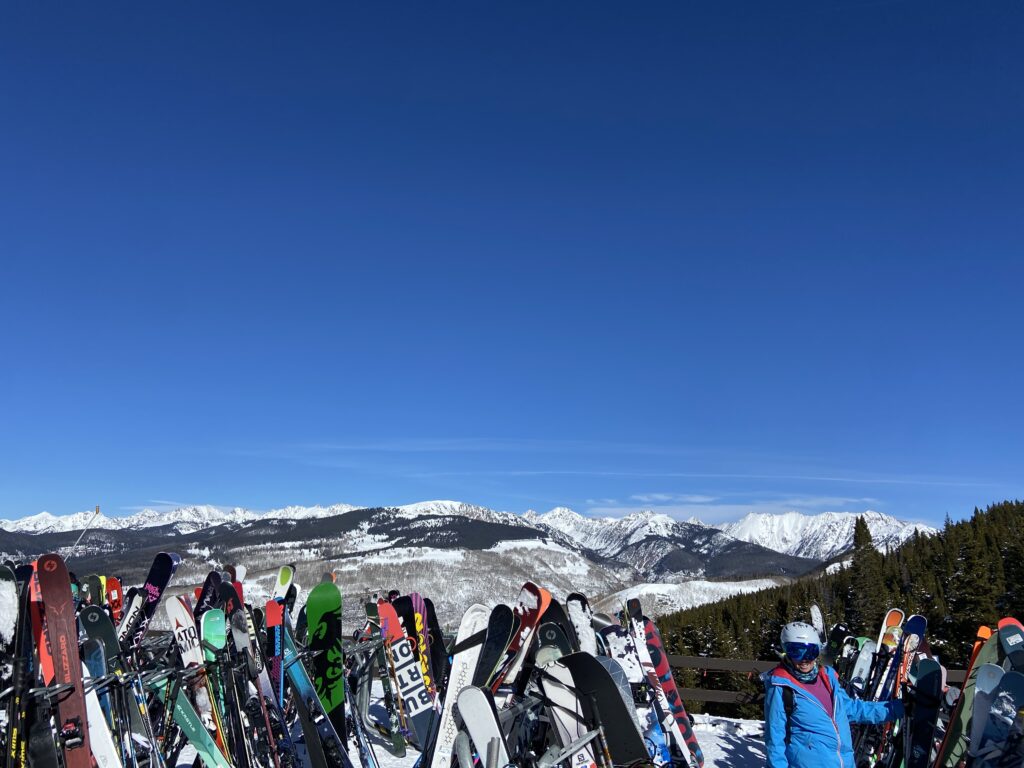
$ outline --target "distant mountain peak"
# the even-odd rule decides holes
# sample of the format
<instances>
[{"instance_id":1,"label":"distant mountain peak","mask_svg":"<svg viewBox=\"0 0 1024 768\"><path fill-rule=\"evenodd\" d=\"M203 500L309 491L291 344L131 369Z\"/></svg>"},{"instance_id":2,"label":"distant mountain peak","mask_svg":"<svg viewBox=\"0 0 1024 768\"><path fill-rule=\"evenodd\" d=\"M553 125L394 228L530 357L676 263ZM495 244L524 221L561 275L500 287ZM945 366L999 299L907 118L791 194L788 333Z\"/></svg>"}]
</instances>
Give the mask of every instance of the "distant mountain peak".
<instances>
[{"instance_id":1,"label":"distant mountain peak","mask_svg":"<svg viewBox=\"0 0 1024 768\"><path fill-rule=\"evenodd\" d=\"M901 545L916 533L933 534L936 530L923 524L904 521L874 510L862 512L825 512L810 514L793 511L782 513L749 513L737 522L723 524L718 527L728 535L743 541L757 543L779 552L801 557L808 557L820 560L829 560L852 548L854 524L859 516L865 519L876 547L881 550Z\"/></svg>"}]
</instances>

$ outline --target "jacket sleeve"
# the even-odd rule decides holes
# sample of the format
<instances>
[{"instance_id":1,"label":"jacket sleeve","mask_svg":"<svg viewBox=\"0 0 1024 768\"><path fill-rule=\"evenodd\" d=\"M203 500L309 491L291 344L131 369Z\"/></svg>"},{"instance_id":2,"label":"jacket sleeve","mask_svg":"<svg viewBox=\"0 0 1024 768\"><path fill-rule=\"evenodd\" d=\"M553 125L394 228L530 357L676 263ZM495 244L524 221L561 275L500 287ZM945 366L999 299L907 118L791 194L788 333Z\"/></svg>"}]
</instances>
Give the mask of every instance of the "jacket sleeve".
<instances>
[{"instance_id":1,"label":"jacket sleeve","mask_svg":"<svg viewBox=\"0 0 1024 768\"><path fill-rule=\"evenodd\" d=\"M765 739L767 763L767 768L788 768L785 739L786 731L786 716L781 687L777 685L768 685L765 700Z\"/></svg>"},{"instance_id":2,"label":"jacket sleeve","mask_svg":"<svg viewBox=\"0 0 1024 768\"><path fill-rule=\"evenodd\" d=\"M840 687L837 693L842 702L850 722L878 724L888 721L895 720L903 716L904 712L903 702L897 699L881 702L870 702L852 698Z\"/></svg>"}]
</instances>

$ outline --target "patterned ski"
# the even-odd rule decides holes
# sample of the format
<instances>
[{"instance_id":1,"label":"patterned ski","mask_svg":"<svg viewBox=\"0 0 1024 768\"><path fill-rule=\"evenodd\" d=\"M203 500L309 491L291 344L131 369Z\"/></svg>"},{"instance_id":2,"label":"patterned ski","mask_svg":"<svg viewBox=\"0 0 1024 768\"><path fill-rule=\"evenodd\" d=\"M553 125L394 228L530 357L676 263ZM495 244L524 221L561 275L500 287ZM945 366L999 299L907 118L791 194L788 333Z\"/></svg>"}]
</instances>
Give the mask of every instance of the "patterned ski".
<instances>
[{"instance_id":1,"label":"patterned ski","mask_svg":"<svg viewBox=\"0 0 1024 768\"><path fill-rule=\"evenodd\" d=\"M662 639L656 626L649 619L643 618L646 643L658 677L671 709L689 751L696 762L702 768L704 764L704 757L678 689L669 664Z\"/></svg>"},{"instance_id":2,"label":"patterned ski","mask_svg":"<svg viewBox=\"0 0 1024 768\"><path fill-rule=\"evenodd\" d=\"M53 683L71 685L68 693L57 701L58 721L58 740L67 768L91 768L92 760L87 723L87 712L83 686L83 679L78 647L78 633L68 571L62 558L56 554L46 554L37 561L40 594L45 616L45 638L53 663Z\"/></svg>"}]
</instances>

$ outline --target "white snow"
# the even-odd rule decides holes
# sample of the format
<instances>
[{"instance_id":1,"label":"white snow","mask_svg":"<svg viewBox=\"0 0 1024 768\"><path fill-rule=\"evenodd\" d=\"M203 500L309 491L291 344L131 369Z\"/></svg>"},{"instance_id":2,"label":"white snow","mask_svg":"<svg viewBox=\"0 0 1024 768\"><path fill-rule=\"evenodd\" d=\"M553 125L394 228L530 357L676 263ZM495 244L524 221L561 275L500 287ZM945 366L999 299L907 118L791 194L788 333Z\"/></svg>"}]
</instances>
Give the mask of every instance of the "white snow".
<instances>
[{"instance_id":1,"label":"white snow","mask_svg":"<svg viewBox=\"0 0 1024 768\"><path fill-rule=\"evenodd\" d=\"M852 558L846 558L839 562L830 564L825 570L827 574L832 574L836 573L842 569L850 567L852 563Z\"/></svg>"},{"instance_id":2,"label":"white snow","mask_svg":"<svg viewBox=\"0 0 1024 768\"><path fill-rule=\"evenodd\" d=\"M7 645L13 641L16 629L18 614L18 604L16 582L4 579L0 584L0 644Z\"/></svg>"},{"instance_id":3,"label":"white snow","mask_svg":"<svg viewBox=\"0 0 1024 768\"><path fill-rule=\"evenodd\" d=\"M639 599L646 615L652 617L717 601L736 594L752 592L775 586L779 583L772 579L753 579L738 581L717 581L695 580L671 584L651 583L637 584L603 597L596 601L594 609L599 612L613 612L619 610L630 599Z\"/></svg>"},{"instance_id":4,"label":"white snow","mask_svg":"<svg viewBox=\"0 0 1024 768\"><path fill-rule=\"evenodd\" d=\"M577 554L555 543L545 539L523 539L521 540L508 540L498 542L484 551L498 553L506 553L513 550L532 549L536 550L540 549L572 555Z\"/></svg>"},{"instance_id":5,"label":"white snow","mask_svg":"<svg viewBox=\"0 0 1024 768\"><path fill-rule=\"evenodd\" d=\"M522 589L519 594L516 608L521 609L517 612L522 613L528 611L536 611L539 607L539 596L526 589Z\"/></svg>"},{"instance_id":6,"label":"white snow","mask_svg":"<svg viewBox=\"0 0 1024 768\"><path fill-rule=\"evenodd\" d=\"M621 518L601 517L587 517L565 507L558 507L546 513L527 512L522 517L532 523L563 534L577 544L605 555L612 555L627 546L649 537L664 538L672 535L680 523L669 516L649 511L636 512Z\"/></svg>"},{"instance_id":7,"label":"white snow","mask_svg":"<svg viewBox=\"0 0 1024 768\"><path fill-rule=\"evenodd\" d=\"M520 515L453 500L432 500L392 507L394 516L412 521L421 528L444 523L428 519L432 516L452 516L535 529L539 527L569 546L578 545L610 557L638 543L663 542L666 546L679 538L693 540L703 554L711 556L722 543L716 540L714 531L787 554L827 560L851 548L854 523L859 513L843 512L766 514L752 513L736 522L711 527L694 518L684 522L650 510L636 512L621 518L584 516L566 507L557 507L543 514L530 511ZM2 530L37 534L81 530L87 525L107 530L140 529L171 525L179 532L192 533L215 525L247 523L258 520L304 520L337 516L361 508L350 504L339 503L329 505L289 506L263 511L207 505L189 505L167 510L144 509L126 517L109 517L101 512L94 520L92 510L58 516L45 511L16 520L0 520ZM901 544L916 532L935 533L929 526L906 522L878 512L868 511L862 513L880 550Z\"/></svg>"},{"instance_id":8,"label":"white snow","mask_svg":"<svg viewBox=\"0 0 1024 768\"><path fill-rule=\"evenodd\" d=\"M705 768L761 768L766 763L766 755L763 737L763 722L719 717L697 714L694 718L694 731L705 757Z\"/></svg>"},{"instance_id":9,"label":"white snow","mask_svg":"<svg viewBox=\"0 0 1024 768\"><path fill-rule=\"evenodd\" d=\"M726 718L698 714L694 716L694 730L705 758L705 768L763 768L766 758L763 737L763 722ZM410 747L404 758L398 758L389 751L390 744L374 731L369 731L368 735L381 768L412 768L421 753ZM383 696L379 681L375 681L372 689L371 715L382 719L385 715L382 705L378 703ZM358 751L353 738L350 742L350 755L353 765L360 765Z\"/></svg>"},{"instance_id":10,"label":"white snow","mask_svg":"<svg viewBox=\"0 0 1024 768\"><path fill-rule=\"evenodd\" d=\"M796 556L827 560L852 548L854 524L859 516L865 519L876 547L881 550L902 544L916 533L935 534L935 529L916 523L909 523L879 512L869 510L862 513L846 512L826 512L810 515L794 511L781 514L763 513L750 513L739 521L718 526L724 533L737 539L761 545L779 552Z\"/></svg>"},{"instance_id":11,"label":"white snow","mask_svg":"<svg viewBox=\"0 0 1024 768\"><path fill-rule=\"evenodd\" d=\"M366 555L357 559L353 558L341 562L335 566L335 571L360 569L368 565L389 565L401 563L418 563L452 564L461 562L465 556L464 550L455 549L438 549L427 547L396 547L387 550Z\"/></svg>"}]
</instances>

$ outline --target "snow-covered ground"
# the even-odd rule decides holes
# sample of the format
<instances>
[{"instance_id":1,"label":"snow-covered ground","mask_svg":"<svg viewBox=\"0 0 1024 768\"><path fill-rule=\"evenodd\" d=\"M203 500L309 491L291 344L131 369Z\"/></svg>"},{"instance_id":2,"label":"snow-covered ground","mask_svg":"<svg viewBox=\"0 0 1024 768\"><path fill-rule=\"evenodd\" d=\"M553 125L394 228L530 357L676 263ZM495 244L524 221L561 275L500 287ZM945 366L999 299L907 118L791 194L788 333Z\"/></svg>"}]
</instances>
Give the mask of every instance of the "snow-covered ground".
<instances>
[{"instance_id":1,"label":"snow-covered ground","mask_svg":"<svg viewBox=\"0 0 1024 768\"><path fill-rule=\"evenodd\" d=\"M640 600L648 616L659 616L676 611L718 601L736 594L752 592L776 586L779 582L772 579L752 579L737 581L719 581L693 580L680 583L642 583L618 591L596 601L595 610L612 613L620 609L629 599L636 598Z\"/></svg>"},{"instance_id":2,"label":"snow-covered ground","mask_svg":"<svg viewBox=\"0 0 1024 768\"><path fill-rule=\"evenodd\" d=\"M761 721L742 720L701 715L696 715L694 729L705 758L705 768L759 768L765 764L766 757L763 740L763 725ZM389 744L376 733L370 735L380 768L412 768L420 753L410 747L404 758L395 757L388 749ZM360 765L358 751L353 745L349 751L354 765Z\"/></svg>"},{"instance_id":3,"label":"snow-covered ground","mask_svg":"<svg viewBox=\"0 0 1024 768\"><path fill-rule=\"evenodd\" d=\"M766 759L763 737L763 722L701 715L696 715L694 729L705 757L705 768L749 768L764 766Z\"/></svg>"},{"instance_id":4,"label":"snow-covered ground","mask_svg":"<svg viewBox=\"0 0 1024 768\"><path fill-rule=\"evenodd\" d=\"M763 766L766 758L763 740L763 722L702 715L694 715L694 729L705 758L705 768L751 768ZM375 732L370 732L369 737L381 768L412 768L420 753L410 746L404 759L394 756L389 749L391 744ZM372 690L371 716L381 722L386 722L387 713L379 702L382 691L379 681L375 681ZM350 754L354 766L360 766L358 751L352 739Z\"/></svg>"}]
</instances>

